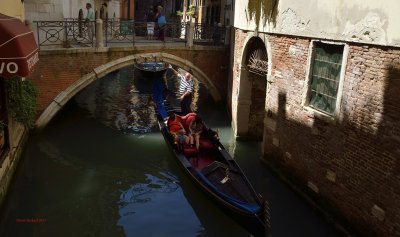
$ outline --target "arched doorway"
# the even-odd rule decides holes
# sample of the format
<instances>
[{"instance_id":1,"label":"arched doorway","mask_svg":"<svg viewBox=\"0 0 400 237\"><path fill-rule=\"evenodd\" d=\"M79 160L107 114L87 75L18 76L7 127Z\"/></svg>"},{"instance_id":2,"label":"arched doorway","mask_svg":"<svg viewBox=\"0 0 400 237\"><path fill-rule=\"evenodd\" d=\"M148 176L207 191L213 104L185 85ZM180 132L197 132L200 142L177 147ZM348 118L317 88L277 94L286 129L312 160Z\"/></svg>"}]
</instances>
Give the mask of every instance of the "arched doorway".
<instances>
[{"instance_id":1,"label":"arched doorway","mask_svg":"<svg viewBox=\"0 0 400 237\"><path fill-rule=\"evenodd\" d=\"M265 104L267 81L267 77L268 61L266 48L264 42L258 37L251 37L246 46L242 58L241 72L238 99L237 126L237 136L243 136L257 140L262 140L263 136L264 119L265 111Z\"/></svg>"}]
</instances>

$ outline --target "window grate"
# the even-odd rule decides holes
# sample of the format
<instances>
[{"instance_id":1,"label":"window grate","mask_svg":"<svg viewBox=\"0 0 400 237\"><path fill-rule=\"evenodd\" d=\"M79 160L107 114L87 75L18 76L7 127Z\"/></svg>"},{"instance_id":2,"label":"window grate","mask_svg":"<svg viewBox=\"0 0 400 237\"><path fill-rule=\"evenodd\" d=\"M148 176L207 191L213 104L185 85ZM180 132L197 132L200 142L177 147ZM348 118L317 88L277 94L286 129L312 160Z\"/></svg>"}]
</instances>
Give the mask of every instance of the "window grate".
<instances>
[{"instance_id":1,"label":"window grate","mask_svg":"<svg viewBox=\"0 0 400 237\"><path fill-rule=\"evenodd\" d=\"M325 113L331 114L335 113L337 97L342 61L344 46L342 45L336 45L317 42L314 45L311 73L310 94L309 106Z\"/></svg>"}]
</instances>

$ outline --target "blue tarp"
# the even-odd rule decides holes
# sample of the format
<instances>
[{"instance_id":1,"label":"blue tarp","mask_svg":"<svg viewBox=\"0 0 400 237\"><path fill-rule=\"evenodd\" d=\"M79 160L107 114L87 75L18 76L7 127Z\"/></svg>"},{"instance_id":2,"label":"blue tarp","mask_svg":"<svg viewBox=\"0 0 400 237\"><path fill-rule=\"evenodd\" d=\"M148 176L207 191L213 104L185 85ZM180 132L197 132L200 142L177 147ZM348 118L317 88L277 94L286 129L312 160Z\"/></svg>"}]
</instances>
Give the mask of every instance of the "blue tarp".
<instances>
[{"instance_id":1,"label":"blue tarp","mask_svg":"<svg viewBox=\"0 0 400 237\"><path fill-rule=\"evenodd\" d=\"M166 89L165 83L164 82L162 78L156 78L153 83L153 101L155 102L158 112L163 119L167 118L168 117L168 113L165 107L164 102L164 93Z\"/></svg>"}]
</instances>

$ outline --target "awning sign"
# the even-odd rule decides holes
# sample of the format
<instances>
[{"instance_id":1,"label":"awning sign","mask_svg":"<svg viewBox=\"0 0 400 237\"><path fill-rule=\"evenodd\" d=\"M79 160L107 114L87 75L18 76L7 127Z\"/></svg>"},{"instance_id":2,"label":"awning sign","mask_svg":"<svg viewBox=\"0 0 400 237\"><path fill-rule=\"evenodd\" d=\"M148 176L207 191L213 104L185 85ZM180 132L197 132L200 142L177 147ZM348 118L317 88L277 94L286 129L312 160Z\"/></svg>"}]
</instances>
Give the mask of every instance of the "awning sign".
<instances>
[{"instance_id":1,"label":"awning sign","mask_svg":"<svg viewBox=\"0 0 400 237\"><path fill-rule=\"evenodd\" d=\"M24 77L29 75L39 60L37 44L36 43L33 32L28 29L19 19L0 14L0 76L5 77L20 76Z\"/></svg>"}]
</instances>

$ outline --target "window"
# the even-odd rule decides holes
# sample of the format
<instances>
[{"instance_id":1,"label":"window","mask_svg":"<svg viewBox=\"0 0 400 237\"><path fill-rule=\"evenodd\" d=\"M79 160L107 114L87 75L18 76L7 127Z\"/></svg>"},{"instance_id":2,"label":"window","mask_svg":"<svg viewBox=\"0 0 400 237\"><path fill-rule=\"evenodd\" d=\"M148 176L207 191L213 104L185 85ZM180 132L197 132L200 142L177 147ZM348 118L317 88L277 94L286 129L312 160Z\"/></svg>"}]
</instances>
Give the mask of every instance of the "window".
<instances>
[{"instance_id":1,"label":"window","mask_svg":"<svg viewBox=\"0 0 400 237\"><path fill-rule=\"evenodd\" d=\"M8 150L8 138L7 119L6 103L5 101L6 97L5 96L4 79L0 77L0 162L2 161L4 157Z\"/></svg>"},{"instance_id":2,"label":"window","mask_svg":"<svg viewBox=\"0 0 400 237\"><path fill-rule=\"evenodd\" d=\"M317 110L333 115L335 111L341 74L343 57L344 45L327 44L319 42L315 42L314 45L310 73L310 83L309 106Z\"/></svg>"}]
</instances>

